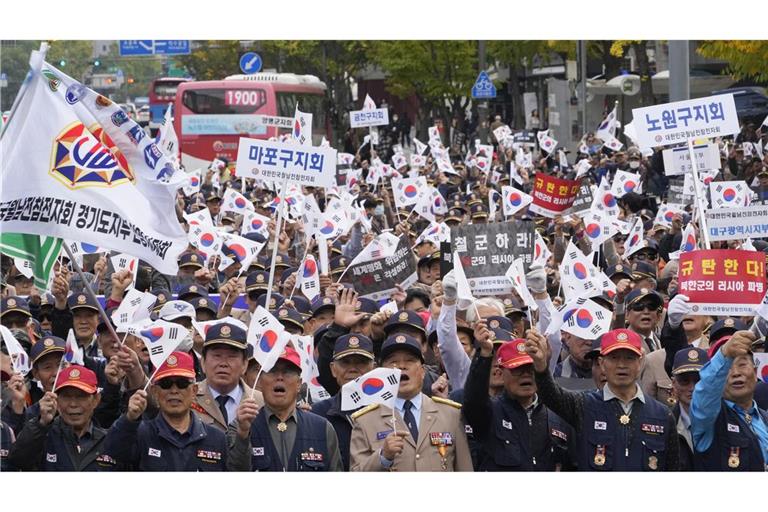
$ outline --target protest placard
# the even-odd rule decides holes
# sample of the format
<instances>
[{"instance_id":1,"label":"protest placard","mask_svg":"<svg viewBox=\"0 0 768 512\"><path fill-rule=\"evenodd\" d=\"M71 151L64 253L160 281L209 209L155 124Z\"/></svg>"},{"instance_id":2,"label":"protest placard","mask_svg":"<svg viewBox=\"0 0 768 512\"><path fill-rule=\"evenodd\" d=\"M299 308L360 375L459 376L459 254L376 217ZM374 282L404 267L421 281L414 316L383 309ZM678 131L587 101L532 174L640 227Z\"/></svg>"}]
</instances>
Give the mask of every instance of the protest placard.
<instances>
[{"instance_id":1,"label":"protest placard","mask_svg":"<svg viewBox=\"0 0 768 512\"><path fill-rule=\"evenodd\" d=\"M533 198L533 202L529 207L529 211L543 216L552 218L558 215L566 215L573 204L579 191L580 185L580 181L562 179L541 173L537 173L534 181Z\"/></svg>"}]
</instances>

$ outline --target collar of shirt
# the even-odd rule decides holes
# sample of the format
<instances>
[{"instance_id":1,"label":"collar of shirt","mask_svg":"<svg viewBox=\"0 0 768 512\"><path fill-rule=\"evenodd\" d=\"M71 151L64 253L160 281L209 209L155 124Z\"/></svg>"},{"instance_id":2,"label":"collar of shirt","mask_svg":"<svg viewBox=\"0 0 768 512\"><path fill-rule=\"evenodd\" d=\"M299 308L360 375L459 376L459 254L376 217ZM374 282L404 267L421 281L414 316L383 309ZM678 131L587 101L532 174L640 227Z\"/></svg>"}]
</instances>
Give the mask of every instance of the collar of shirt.
<instances>
[{"instance_id":1,"label":"collar of shirt","mask_svg":"<svg viewBox=\"0 0 768 512\"><path fill-rule=\"evenodd\" d=\"M282 421L267 405L263 405L267 415L266 419L268 424L273 416L278 423ZM287 421L292 419L296 423L298 423L297 417L296 406L286 420Z\"/></svg>"},{"instance_id":2,"label":"collar of shirt","mask_svg":"<svg viewBox=\"0 0 768 512\"><path fill-rule=\"evenodd\" d=\"M422 393L419 393L414 397L410 399L412 406L411 411L415 418L419 418L420 411L422 406ZM405 399L397 397L395 401L395 406L401 416L405 414L404 407Z\"/></svg>"},{"instance_id":3,"label":"collar of shirt","mask_svg":"<svg viewBox=\"0 0 768 512\"><path fill-rule=\"evenodd\" d=\"M614 394L610 388L610 385L606 383L606 384L603 388L603 400L606 402L610 400L616 398L620 403L624 403L618 396ZM636 383L636 393L629 401L630 404L636 399L640 400L643 403L645 403L645 398L643 393L640 387Z\"/></svg>"},{"instance_id":4,"label":"collar of shirt","mask_svg":"<svg viewBox=\"0 0 768 512\"><path fill-rule=\"evenodd\" d=\"M525 410L529 420L539 404L539 399L537 394L535 394L534 397L533 401Z\"/></svg>"},{"instance_id":5,"label":"collar of shirt","mask_svg":"<svg viewBox=\"0 0 768 512\"><path fill-rule=\"evenodd\" d=\"M226 394L233 400L235 404L239 404L241 399L243 395L243 390L239 384L230 392ZM214 400L223 394L218 392L214 388L209 386L209 389Z\"/></svg>"},{"instance_id":6,"label":"collar of shirt","mask_svg":"<svg viewBox=\"0 0 768 512\"><path fill-rule=\"evenodd\" d=\"M690 431L691 425L691 420L689 415L687 411L681 405L680 407L680 419L685 427L686 429Z\"/></svg>"},{"instance_id":7,"label":"collar of shirt","mask_svg":"<svg viewBox=\"0 0 768 512\"><path fill-rule=\"evenodd\" d=\"M753 399L749 410L745 410L735 403L726 399L725 403L733 410L744 420L745 414L749 414L752 418L759 417L760 418L756 403Z\"/></svg>"}]
</instances>

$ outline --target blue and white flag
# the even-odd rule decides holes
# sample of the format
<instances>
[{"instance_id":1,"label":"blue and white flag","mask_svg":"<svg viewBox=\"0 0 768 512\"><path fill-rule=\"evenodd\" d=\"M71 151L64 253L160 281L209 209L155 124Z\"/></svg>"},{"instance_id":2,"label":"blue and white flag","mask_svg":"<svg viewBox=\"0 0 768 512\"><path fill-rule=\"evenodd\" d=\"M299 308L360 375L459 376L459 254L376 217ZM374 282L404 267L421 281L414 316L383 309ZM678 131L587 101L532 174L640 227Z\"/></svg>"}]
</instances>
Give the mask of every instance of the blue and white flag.
<instances>
[{"instance_id":1,"label":"blue and white flag","mask_svg":"<svg viewBox=\"0 0 768 512\"><path fill-rule=\"evenodd\" d=\"M393 408L398 392L401 374L401 370L396 368L387 368L381 367L373 370L342 386L341 393L342 398L341 411L347 411L357 409L364 406L376 403Z\"/></svg>"}]
</instances>

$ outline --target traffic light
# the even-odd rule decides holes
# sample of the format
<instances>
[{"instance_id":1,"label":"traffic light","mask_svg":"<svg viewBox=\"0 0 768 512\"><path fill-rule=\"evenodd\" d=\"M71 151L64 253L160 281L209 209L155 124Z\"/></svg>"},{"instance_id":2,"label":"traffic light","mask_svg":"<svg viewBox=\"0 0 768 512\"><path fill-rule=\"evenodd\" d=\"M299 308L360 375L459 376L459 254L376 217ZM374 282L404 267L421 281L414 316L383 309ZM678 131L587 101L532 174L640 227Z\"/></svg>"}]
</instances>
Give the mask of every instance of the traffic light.
<instances>
[{"instance_id":1,"label":"traffic light","mask_svg":"<svg viewBox=\"0 0 768 512\"><path fill-rule=\"evenodd\" d=\"M95 67L99 67L101 63L99 62L101 61L97 59L93 61L93 66Z\"/></svg>"},{"instance_id":2,"label":"traffic light","mask_svg":"<svg viewBox=\"0 0 768 512\"><path fill-rule=\"evenodd\" d=\"M134 82L134 78L130 77L127 79L127 83L129 84L133 84Z\"/></svg>"},{"instance_id":3,"label":"traffic light","mask_svg":"<svg viewBox=\"0 0 768 512\"><path fill-rule=\"evenodd\" d=\"M107 78L106 82L108 83L106 84L110 84L112 83L112 79L111 78Z\"/></svg>"},{"instance_id":4,"label":"traffic light","mask_svg":"<svg viewBox=\"0 0 768 512\"><path fill-rule=\"evenodd\" d=\"M66 65L66 61L65 59L61 59L59 62L59 66L61 67L65 67Z\"/></svg>"}]
</instances>

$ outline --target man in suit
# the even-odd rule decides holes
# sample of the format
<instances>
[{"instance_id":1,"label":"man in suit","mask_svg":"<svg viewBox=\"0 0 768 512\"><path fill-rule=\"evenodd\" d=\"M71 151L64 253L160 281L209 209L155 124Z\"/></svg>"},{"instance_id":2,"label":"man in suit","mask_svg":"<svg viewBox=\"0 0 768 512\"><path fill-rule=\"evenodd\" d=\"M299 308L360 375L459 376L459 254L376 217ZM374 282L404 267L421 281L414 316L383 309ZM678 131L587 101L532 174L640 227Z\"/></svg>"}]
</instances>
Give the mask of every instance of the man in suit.
<instances>
[{"instance_id":1,"label":"man in suit","mask_svg":"<svg viewBox=\"0 0 768 512\"><path fill-rule=\"evenodd\" d=\"M231 323L224 322L210 327L206 334L202 355L202 367L207 379L200 382L192 407L199 415L203 423L214 426L226 433L228 423L235 419L238 406L243 398L250 395L251 390L242 379L247 367L247 335L245 330ZM264 404L261 392L255 390L253 396L259 406Z\"/></svg>"},{"instance_id":2,"label":"man in suit","mask_svg":"<svg viewBox=\"0 0 768 512\"><path fill-rule=\"evenodd\" d=\"M402 373L394 411L389 407L376 404L364 408L352 415L354 422L350 450L352 471L472 471L472 461L459 404L449 400L428 396L421 392L425 374L424 362L420 342L405 334L395 334L384 341L381 351L381 366L400 369Z\"/></svg>"}]
</instances>

